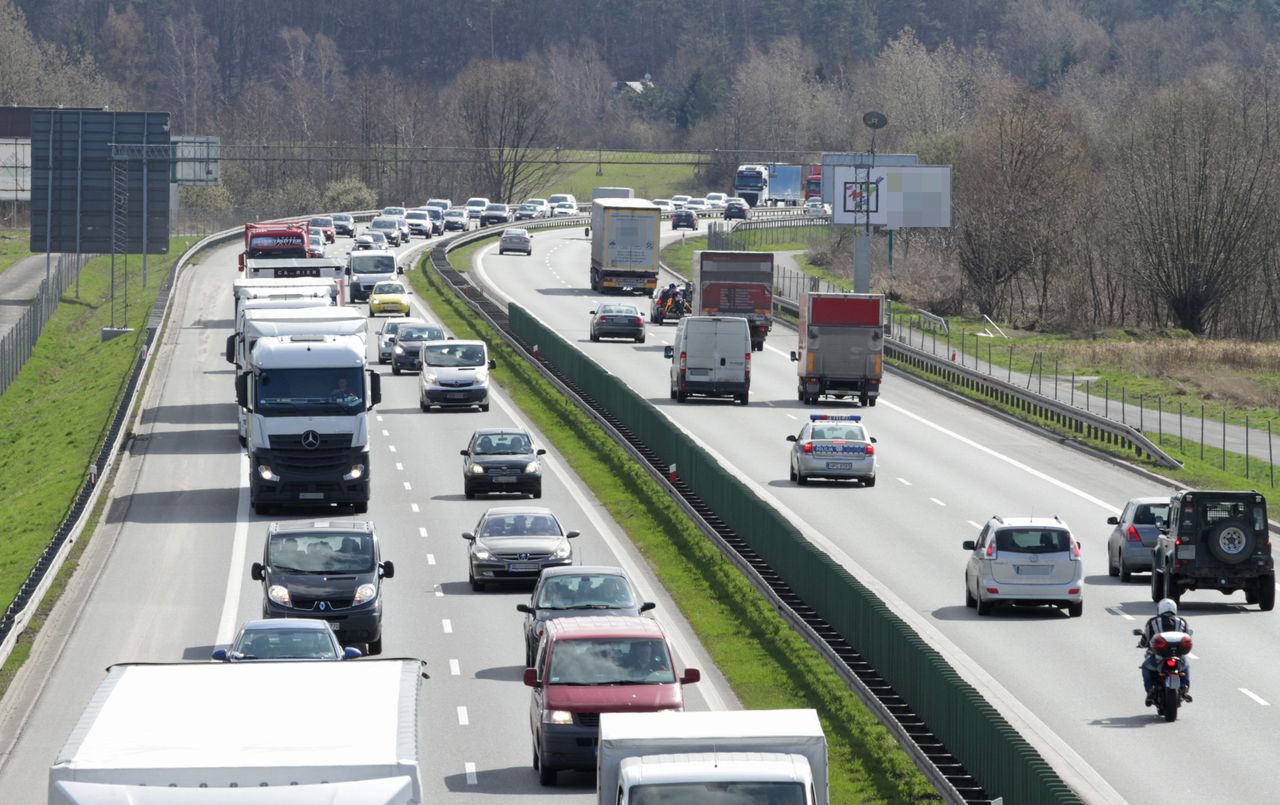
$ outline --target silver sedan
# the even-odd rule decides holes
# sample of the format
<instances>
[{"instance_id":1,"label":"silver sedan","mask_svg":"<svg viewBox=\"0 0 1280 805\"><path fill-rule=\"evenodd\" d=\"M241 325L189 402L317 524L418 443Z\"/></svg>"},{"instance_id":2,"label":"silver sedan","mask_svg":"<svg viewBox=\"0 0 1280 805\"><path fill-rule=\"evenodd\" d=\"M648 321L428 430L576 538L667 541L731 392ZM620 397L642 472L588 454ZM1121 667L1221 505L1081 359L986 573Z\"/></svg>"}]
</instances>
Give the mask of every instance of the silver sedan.
<instances>
[{"instance_id":1,"label":"silver sedan","mask_svg":"<svg viewBox=\"0 0 1280 805\"><path fill-rule=\"evenodd\" d=\"M867 487L875 486L877 461L874 446L877 440L868 434L859 415L839 415L811 414L809 422L805 423L797 435L788 435L786 440L793 443L790 461L790 479L801 485L806 484L810 478L858 479Z\"/></svg>"},{"instance_id":2,"label":"silver sedan","mask_svg":"<svg viewBox=\"0 0 1280 805\"><path fill-rule=\"evenodd\" d=\"M1168 522L1170 501L1169 497L1143 497L1129 500L1119 517L1108 517L1107 524L1114 526L1108 540L1108 569L1111 576L1118 576L1122 582L1132 581L1132 572L1152 570L1153 550L1157 543L1161 528Z\"/></svg>"}]
</instances>

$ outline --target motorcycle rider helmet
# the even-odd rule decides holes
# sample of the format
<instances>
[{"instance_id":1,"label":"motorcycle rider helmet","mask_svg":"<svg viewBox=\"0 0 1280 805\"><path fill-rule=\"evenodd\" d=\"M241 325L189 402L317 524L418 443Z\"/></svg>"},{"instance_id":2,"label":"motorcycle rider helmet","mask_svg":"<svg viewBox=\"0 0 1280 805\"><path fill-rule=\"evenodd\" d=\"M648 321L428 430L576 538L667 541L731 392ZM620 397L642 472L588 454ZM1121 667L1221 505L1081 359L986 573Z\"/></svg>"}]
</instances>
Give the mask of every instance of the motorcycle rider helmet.
<instances>
[{"instance_id":1,"label":"motorcycle rider helmet","mask_svg":"<svg viewBox=\"0 0 1280 805\"><path fill-rule=\"evenodd\" d=\"M1173 600L1169 598L1163 598L1157 604L1157 616L1166 615L1177 616L1177 603Z\"/></svg>"},{"instance_id":2,"label":"motorcycle rider helmet","mask_svg":"<svg viewBox=\"0 0 1280 805\"><path fill-rule=\"evenodd\" d=\"M674 283L670 283L667 287L668 290L675 290L676 286Z\"/></svg>"}]
</instances>

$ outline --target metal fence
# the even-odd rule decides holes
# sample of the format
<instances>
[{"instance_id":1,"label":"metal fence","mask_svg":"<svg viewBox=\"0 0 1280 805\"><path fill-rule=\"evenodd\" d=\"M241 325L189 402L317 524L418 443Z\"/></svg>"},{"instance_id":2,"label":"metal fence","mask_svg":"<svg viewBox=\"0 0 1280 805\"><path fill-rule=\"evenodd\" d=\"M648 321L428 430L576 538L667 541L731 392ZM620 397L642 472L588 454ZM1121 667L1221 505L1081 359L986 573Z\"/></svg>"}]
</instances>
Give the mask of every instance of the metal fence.
<instances>
[{"instance_id":1,"label":"metal fence","mask_svg":"<svg viewBox=\"0 0 1280 805\"><path fill-rule=\"evenodd\" d=\"M711 221L707 228L708 248L714 250L767 250L778 245L807 241L811 234L808 230L829 227L830 217L805 217L799 208L781 208L777 210L762 210L759 214L769 213L771 217L761 220L750 220L736 223L728 221Z\"/></svg>"},{"instance_id":2,"label":"metal fence","mask_svg":"<svg viewBox=\"0 0 1280 805\"><path fill-rule=\"evenodd\" d=\"M6 334L0 337L0 395L6 391L32 353L37 340L46 323L56 310L62 295L74 281L88 255L60 255L53 258L48 277L42 280L34 298Z\"/></svg>"}]
</instances>

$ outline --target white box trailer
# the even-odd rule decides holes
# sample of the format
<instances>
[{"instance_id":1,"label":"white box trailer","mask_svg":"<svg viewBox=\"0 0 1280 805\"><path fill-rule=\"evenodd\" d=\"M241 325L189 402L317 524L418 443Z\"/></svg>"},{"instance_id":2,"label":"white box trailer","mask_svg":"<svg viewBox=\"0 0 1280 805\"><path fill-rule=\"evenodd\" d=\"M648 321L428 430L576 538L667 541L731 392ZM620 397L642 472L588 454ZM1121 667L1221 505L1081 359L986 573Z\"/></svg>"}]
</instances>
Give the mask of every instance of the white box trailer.
<instances>
[{"instance_id":1,"label":"white box trailer","mask_svg":"<svg viewBox=\"0 0 1280 805\"><path fill-rule=\"evenodd\" d=\"M633 805L637 800L654 805L667 803L760 801L828 804L827 748L821 725L815 710L752 710L743 711L631 713L602 713L598 752L597 805Z\"/></svg>"},{"instance_id":2,"label":"white box trailer","mask_svg":"<svg viewBox=\"0 0 1280 805\"><path fill-rule=\"evenodd\" d=\"M339 283L332 279L322 279L309 277L289 278L257 277L259 278L239 278L233 281L233 296L235 300L235 315L239 314L242 299L285 293L313 292L320 288L325 288L334 304L342 304L343 300L339 296Z\"/></svg>"},{"instance_id":3,"label":"white box trailer","mask_svg":"<svg viewBox=\"0 0 1280 805\"><path fill-rule=\"evenodd\" d=\"M49 805L299 805L306 803L381 805L415 805L423 801L419 766L418 699L422 665L418 660L365 660L306 663L208 663L111 666L49 771Z\"/></svg>"},{"instance_id":4,"label":"white box trailer","mask_svg":"<svg viewBox=\"0 0 1280 805\"><path fill-rule=\"evenodd\" d=\"M611 198L592 201L590 286L593 291L617 291L651 295L656 286L660 260L661 210L650 201L642 199Z\"/></svg>"}]
</instances>

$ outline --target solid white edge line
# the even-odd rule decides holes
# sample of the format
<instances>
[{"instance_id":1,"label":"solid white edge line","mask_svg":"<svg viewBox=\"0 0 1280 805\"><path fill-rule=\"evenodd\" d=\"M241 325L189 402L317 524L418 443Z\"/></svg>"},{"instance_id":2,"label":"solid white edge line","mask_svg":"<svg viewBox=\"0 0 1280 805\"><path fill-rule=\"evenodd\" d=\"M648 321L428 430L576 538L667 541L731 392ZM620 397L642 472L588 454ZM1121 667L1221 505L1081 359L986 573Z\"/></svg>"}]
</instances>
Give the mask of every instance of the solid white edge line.
<instances>
[{"instance_id":1,"label":"solid white edge line","mask_svg":"<svg viewBox=\"0 0 1280 805\"><path fill-rule=\"evenodd\" d=\"M477 785L477 768L475 762L464 762L464 768L467 785Z\"/></svg>"},{"instance_id":2,"label":"solid white edge line","mask_svg":"<svg viewBox=\"0 0 1280 805\"><path fill-rule=\"evenodd\" d=\"M458 659L451 659L448 661L450 670L450 674L454 676L460 676L460 664Z\"/></svg>"},{"instance_id":3,"label":"solid white edge line","mask_svg":"<svg viewBox=\"0 0 1280 805\"><path fill-rule=\"evenodd\" d=\"M1262 706L1270 706L1269 702L1266 701L1249 690L1244 688L1238 688L1239 691Z\"/></svg>"},{"instance_id":4,"label":"solid white edge line","mask_svg":"<svg viewBox=\"0 0 1280 805\"><path fill-rule=\"evenodd\" d=\"M234 531L232 548L223 605L215 638L215 645L229 645L234 637L238 618L238 605L241 592L248 535L249 491L248 485L249 461L247 453L241 452L240 471L241 484L237 501L236 524Z\"/></svg>"}]
</instances>

